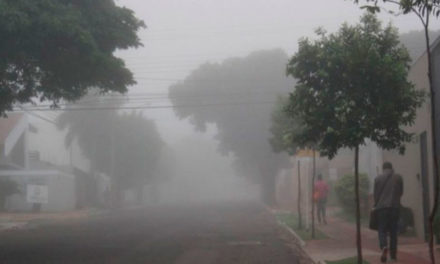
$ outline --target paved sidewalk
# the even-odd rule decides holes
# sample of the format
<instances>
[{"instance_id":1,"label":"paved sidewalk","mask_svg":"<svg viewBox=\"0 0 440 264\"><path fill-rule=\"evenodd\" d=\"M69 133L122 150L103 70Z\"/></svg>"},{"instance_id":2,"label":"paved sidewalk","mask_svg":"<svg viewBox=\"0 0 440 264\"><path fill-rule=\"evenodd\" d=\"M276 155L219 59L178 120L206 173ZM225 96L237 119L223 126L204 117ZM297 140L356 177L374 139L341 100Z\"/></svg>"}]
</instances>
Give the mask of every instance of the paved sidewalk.
<instances>
[{"instance_id":1,"label":"paved sidewalk","mask_svg":"<svg viewBox=\"0 0 440 264\"><path fill-rule=\"evenodd\" d=\"M305 251L317 262L327 260L338 260L356 256L355 228L355 224L347 222L339 218L332 216L328 216L328 225L316 225L320 230L326 234L329 238L324 240L320 240L306 241ZM427 243L413 237L399 237L398 258L398 263L405 264L430 264ZM380 251L378 247L377 233L366 228L362 228L363 255L365 260L369 261L370 264L380 263L379 259ZM440 258L440 254L437 253L437 258Z\"/></svg>"},{"instance_id":2,"label":"paved sidewalk","mask_svg":"<svg viewBox=\"0 0 440 264\"><path fill-rule=\"evenodd\" d=\"M0 231L13 230L20 229L24 228L27 224L27 222L0 222Z\"/></svg>"},{"instance_id":3,"label":"paved sidewalk","mask_svg":"<svg viewBox=\"0 0 440 264\"><path fill-rule=\"evenodd\" d=\"M43 223L61 222L78 220L85 219L89 218L91 216L100 214L104 211L102 210L90 208L78 210L68 212L48 213L14 213L4 212L0 213L0 231L8 231L26 228L32 226L37 225Z\"/></svg>"}]
</instances>

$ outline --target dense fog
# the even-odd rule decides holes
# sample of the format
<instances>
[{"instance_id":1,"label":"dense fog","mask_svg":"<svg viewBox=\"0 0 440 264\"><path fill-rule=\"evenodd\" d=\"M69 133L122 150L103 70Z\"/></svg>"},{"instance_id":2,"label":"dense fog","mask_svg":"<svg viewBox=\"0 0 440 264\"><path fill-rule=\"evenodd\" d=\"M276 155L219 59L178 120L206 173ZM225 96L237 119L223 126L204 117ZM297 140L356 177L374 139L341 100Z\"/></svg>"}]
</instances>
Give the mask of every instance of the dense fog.
<instances>
[{"instance_id":1,"label":"dense fog","mask_svg":"<svg viewBox=\"0 0 440 264\"><path fill-rule=\"evenodd\" d=\"M353 257L354 247L345 230L335 228L357 222L357 234L360 238L361 218L369 214L377 194L375 178L381 174L383 161L394 161L402 172L408 191L402 197L408 219L402 226L421 241L428 238L428 221L432 200L432 152L430 127L426 65L426 36L438 46L440 33L439 10L426 35L417 17L394 8L382 9L370 6L369 11L384 11L374 15L366 12L357 1L329 0L300 1L286 0L156 0L10 1L0 0L0 238L0 263L313 263L304 240L335 239L327 248L347 244L344 257ZM401 3L397 1L365 1L378 4ZM325 197L318 197L315 186L324 190ZM324 211L329 208L329 227ZM369 254L375 257L381 254L372 250ZM387 164L385 172L393 173Z\"/></svg>"}]
</instances>

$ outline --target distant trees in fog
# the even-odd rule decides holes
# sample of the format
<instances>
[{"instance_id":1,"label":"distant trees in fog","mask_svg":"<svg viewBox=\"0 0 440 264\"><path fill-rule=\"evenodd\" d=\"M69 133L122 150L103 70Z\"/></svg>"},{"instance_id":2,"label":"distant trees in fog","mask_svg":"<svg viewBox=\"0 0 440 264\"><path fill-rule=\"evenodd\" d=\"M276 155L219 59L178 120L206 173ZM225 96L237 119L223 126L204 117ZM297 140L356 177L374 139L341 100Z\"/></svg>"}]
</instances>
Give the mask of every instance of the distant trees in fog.
<instances>
[{"instance_id":1,"label":"distant trees in fog","mask_svg":"<svg viewBox=\"0 0 440 264\"><path fill-rule=\"evenodd\" d=\"M92 171L104 173L111 177L113 191L118 195L121 190L138 187L139 193L145 184L151 182L155 176L155 172L164 144L157 130L155 123L151 120L146 119L141 113L134 112L128 113L119 113L117 109L117 104L121 104L122 100L117 100L111 101L112 109L87 111L70 111L68 110L59 116L58 121L60 129L67 129L66 144L68 146L76 141L85 157L90 160ZM94 105L108 105L109 103L103 99L86 97L83 106L87 103L87 98Z\"/></svg>"},{"instance_id":2,"label":"distant trees in fog","mask_svg":"<svg viewBox=\"0 0 440 264\"><path fill-rule=\"evenodd\" d=\"M276 98L280 95L286 95L289 88L293 86L293 81L285 76L285 68L288 58L286 53L281 50L257 51L244 58L230 58L221 63L207 63L194 70L184 81L175 84L170 87L170 98L174 105L188 105L188 107L176 107L176 114L181 118L189 118L195 127L201 131L205 130L207 124L215 124L218 130L216 138L219 142L219 151L223 153L233 153L237 159L235 163L237 172L262 185L265 199L267 203L275 203L274 197L275 178L280 168L288 166L287 155L274 154L268 141L270 136L271 112L276 103ZM197 105L195 108L190 105Z\"/></svg>"}]
</instances>

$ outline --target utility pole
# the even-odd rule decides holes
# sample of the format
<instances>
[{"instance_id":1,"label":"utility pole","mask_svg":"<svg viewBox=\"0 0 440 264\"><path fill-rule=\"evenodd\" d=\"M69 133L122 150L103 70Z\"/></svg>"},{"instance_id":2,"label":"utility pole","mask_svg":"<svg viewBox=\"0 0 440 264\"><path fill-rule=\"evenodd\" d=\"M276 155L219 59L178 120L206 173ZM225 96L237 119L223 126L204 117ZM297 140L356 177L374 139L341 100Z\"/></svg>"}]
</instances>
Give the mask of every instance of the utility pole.
<instances>
[{"instance_id":1,"label":"utility pole","mask_svg":"<svg viewBox=\"0 0 440 264\"><path fill-rule=\"evenodd\" d=\"M110 166L111 188L113 189L112 194L113 199L112 200L112 206L114 207L118 207L119 205L119 199L120 199L119 195L119 191L118 189L119 187L116 180L115 172L115 168L114 164L115 160L115 146L114 127L113 122L111 122L110 137L111 142L110 151L110 156L111 154L110 161Z\"/></svg>"},{"instance_id":2,"label":"utility pole","mask_svg":"<svg viewBox=\"0 0 440 264\"><path fill-rule=\"evenodd\" d=\"M302 222L301 205L301 183L300 166L300 160L298 160L298 197L297 201L298 211L298 229L302 229Z\"/></svg>"},{"instance_id":3,"label":"utility pole","mask_svg":"<svg viewBox=\"0 0 440 264\"><path fill-rule=\"evenodd\" d=\"M313 151L313 164L312 183L312 232L311 234L312 238L315 238L315 202L314 198L315 190L316 169L316 152L314 148Z\"/></svg>"},{"instance_id":4,"label":"utility pole","mask_svg":"<svg viewBox=\"0 0 440 264\"><path fill-rule=\"evenodd\" d=\"M73 145L71 142L69 149L69 155L70 163L70 167L73 168Z\"/></svg>"}]
</instances>

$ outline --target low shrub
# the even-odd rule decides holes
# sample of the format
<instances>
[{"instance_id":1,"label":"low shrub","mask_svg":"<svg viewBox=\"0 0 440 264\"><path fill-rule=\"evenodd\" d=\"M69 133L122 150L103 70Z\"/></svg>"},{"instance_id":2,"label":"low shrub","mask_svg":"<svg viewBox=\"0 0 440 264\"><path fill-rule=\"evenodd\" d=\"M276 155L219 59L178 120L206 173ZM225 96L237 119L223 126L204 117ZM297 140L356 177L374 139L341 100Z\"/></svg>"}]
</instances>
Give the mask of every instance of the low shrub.
<instances>
[{"instance_id":1,"label":"low shrub","mask_svg":"<svg viewBox=\"0 0 440 264\"><path fill-rule=\"evenodd\" d=\"M355 199L355 179L354 175L349 174L339 178L336 183L334 189L335 187L335 192L339 202L342 208L348 213L354 213L356 208ZM359 174L359 190L360 194L361 206L365 207L368 202L369 190L370 185L368 176L365 174Z\"/></svg>"}]
</instances>

